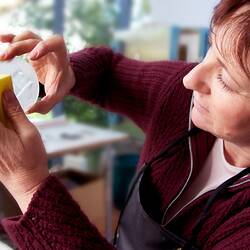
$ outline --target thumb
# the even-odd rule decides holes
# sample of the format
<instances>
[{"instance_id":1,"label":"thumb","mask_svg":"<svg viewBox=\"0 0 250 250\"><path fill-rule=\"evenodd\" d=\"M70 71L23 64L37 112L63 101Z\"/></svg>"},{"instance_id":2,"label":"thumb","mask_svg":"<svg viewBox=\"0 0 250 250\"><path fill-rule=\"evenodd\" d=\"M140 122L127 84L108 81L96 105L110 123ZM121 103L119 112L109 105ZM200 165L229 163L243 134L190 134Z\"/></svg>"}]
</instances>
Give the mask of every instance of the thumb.
<instances>
[{"instance_id":1,"label":"thumb","mask_svg":"<svg viewBox=\"0 0 250 250\"><path fill-rule=\"evenodd\" d=\"M30 114L35 112L39 113L44 114L48 113L61 99L59 96L55 97L55 95L48 95L44 97L43 97L40 101L36 103L29 109L27 113Z\"/></svg>"},{"instance_id":2,"label":"thumb","mask_svg":"<svg viewBox=\"0 0 250 250\"><path fill-rule=\"evenodd\" d=\"M8 119L11 123L12 126L17 133L20 134L26 129L29 127L29 121L22 109L13 91L9 90L5 90L3 94L3 104L4 110L6 114Z\"/></svg>"}]
</instances>

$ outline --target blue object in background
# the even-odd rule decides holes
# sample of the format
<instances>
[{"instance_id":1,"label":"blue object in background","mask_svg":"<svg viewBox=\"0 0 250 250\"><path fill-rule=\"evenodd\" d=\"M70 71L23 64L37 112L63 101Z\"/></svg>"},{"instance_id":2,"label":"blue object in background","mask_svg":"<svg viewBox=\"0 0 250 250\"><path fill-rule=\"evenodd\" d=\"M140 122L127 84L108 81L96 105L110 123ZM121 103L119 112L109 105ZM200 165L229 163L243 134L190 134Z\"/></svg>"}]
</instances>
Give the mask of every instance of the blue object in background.
<instances>
[{"instance_id":1,"label":"blue object in background","mask_svg":"<svg viewBox=\"0 0 250 250\"><path fill-rule=\"evenodd\" d=\"M54 0L54 10L53 29L53 33L63 35L64 31L65 12L65 0ZM63 102L60 102L56 104L52 111L54 117L56 117L64 114L64 111Z\"/></svg>"},{"instance_id":2,"label":"blue object in background","mask_svg":"<svg viewBox=\"0 0 250 250\"><path fill-rule=\"evenodd\" d=\"M127 29L129 27L131 19L131 18L132 0L117 0L118 10L117 28L120 29Z\"/></svg>"},{"instance_id":3,"label":"blue object in background","mask_svg":"<svg viewBox=\"0 0 250 250\"><path fill-rule=\"evenodd\" d=\"M208 40L209 34L209 29L207 28L201 28L200 31L200 48L199 55L201 60L205 57L207 52L209 48L209 38Z\"/></svg>"},{"instance_id":4,"label":"blue object in background","mask_svg":"<svg viewBox=\"0 0 250 250\"><path fill-rule=\"evenodd\" d=\"M53 33L63 35L64 31L65 11L65 0L54 0L54 10L53 29ZM56 104L52 110L53 117L57 117L63 115L64 113L64 109L63 102L60 102ZM49 161L49 166L58 165L62 165L63 163L62 157L58 157L50 160Z\"/></svg>"},{"instance_id":5,"label":"blue object in background","mask_svg":"<svg viewBox=\"0 0 250 250\"><path fill-rule=\"evenodd\" d=\"M113 175L113 199L115 207L119 209L123 207L129 187L131 181L136 171L136 167L139 159L139 155L137 154L124 154L122 155L118 155L114 158Z\"/></svg>"},{"instance_id":6,"label":"blue object in background","mask_svg":"<svg viewBox=\"0 0 250 250\"><path fill-rule=\"evenodd\" d=\"M179 45L180 33L181 31L179 27L173 26L170 29L170 51L169 60L177 60L178 58Z\"/></svg>"},{"instance_id":7,"label":"blue object in background","mask_svg":"<svg viewBox=\"0 0 250 250\"><path fill-rule=\"evenodd\" d=\"M116 28L120 30L128 29L130 25L131 17L132 4L132 0L116 0L116 1L118 8L118 13L116 23ZM118 124L121 122L122 118L122 116L118 115L119 114L109 112L107 116L108 125L111 127L114 125ZM124 43L122 42L113 41L111 45L112 49L116 52L123 53L124 51Z\"/></svg>"},{"instance_id":8,"label":"blue object in background","mask_svg":"<svg viewBox=\"0 0 250 250\"><path fill-rule=\"evenodd\" d=\"M172 26L170 29L170 51L169 60L179 60L178 55L179 52L180 38L182 30L182 28L177 26ZM198 47L199 49L199 57L200 61L204 58L208 50L209 46L208 38L209 36L209 29L207 28L200 28L196 31L199 32L199 37L200 39ZM195 27L194 30L196 30Z\"/></svg>"},{"instance_id":9,"label":"blue object in background","mask_svg":"<svg viewBox=\"0 0 250 250\"><path fill-rule=\"evenodd\" d=\"M109 112L107 115L107 122L109 126L110 127L111 127L118 124L122 121L122 116L119 115L115 113Z\"/></svg>"}]
</instances>

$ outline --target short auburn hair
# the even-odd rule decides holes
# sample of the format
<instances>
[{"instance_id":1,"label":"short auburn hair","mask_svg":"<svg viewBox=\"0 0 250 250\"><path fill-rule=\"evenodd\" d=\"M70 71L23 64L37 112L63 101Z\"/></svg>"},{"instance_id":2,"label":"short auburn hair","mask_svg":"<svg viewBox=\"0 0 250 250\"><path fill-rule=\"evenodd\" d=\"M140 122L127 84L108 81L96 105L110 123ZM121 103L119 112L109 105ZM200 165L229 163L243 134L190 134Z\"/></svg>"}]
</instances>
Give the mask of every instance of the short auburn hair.
<instances>
[{"instance_id":1,"label":"short auburn hair","mask_svg":"<svg viewBox=\"0 0 250 250\"><path fill-rule=\"evenodd\" d=\"M224 59L228 53L228 52L232 55L234 60L239 63L241 67L248 77L250 79L250 30L250 0L221 0L220 2L214 9L213 17L212 17L210 25L210 31L217 36L214 32L214 28L218 28L219 31L222 27L223 32L223 39L227 33L227 36L231 38L226 40L222 39L221 44L223 44L221 54L224 55ZM227 51L229 47L230 51Z\"/></svg>"}]
</instances>

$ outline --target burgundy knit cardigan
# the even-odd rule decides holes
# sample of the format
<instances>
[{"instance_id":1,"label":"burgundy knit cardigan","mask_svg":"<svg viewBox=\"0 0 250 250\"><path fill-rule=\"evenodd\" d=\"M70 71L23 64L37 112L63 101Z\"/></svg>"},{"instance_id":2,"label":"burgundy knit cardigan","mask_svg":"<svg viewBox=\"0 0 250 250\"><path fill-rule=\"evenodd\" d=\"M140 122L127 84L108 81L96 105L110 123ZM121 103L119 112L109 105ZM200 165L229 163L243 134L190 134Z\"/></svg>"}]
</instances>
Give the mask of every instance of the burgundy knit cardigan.
<instances>
[{"instance_id":1,"label":"burgundy knit cardigan","mask_svg":"<svg viewBox=\"0 0 250 250\"><path fill-rule=\"evenodd\" d=\"M164 148L167 143L188 130L189 114L192 92L183 88L182 79L195 65L182 62L170 62L166 61L152 62L143 62L129 59L119 54L114 54L110 48L88 48L71 55L70 59L76 78L76 84L70 93L82 99L111 111L120 113L128 117L138 125L145 133L145 142L142 150L138 168L146 161L150 159ZM2 224L5 231L18 249L57 249L64 250L85 249L101 250L115 249L112 245L106 241L89 221L80 208L56 177L50 175L42 184L34 196L25 214L16 217L3 219ZM203 249L250 249L250 187L249 176L236 185L230 188L225 196L220 197L212 207L204 226L198 235L197 245ZM190 171L190 157L188 143L172 157L161 161L154 165L151 172L146 193L146 206L148 210L156 219L161 217L165 209L180 191L185 183ZM191 203L173 220L169 223L168 228L186 239L190 237L194 224L211 192L208 192ZM192 138L192 145L194 169L191 176L195 177L206 158L214 142L215 138L210 134L203 131Z\"/></svg>"}]
</instances>

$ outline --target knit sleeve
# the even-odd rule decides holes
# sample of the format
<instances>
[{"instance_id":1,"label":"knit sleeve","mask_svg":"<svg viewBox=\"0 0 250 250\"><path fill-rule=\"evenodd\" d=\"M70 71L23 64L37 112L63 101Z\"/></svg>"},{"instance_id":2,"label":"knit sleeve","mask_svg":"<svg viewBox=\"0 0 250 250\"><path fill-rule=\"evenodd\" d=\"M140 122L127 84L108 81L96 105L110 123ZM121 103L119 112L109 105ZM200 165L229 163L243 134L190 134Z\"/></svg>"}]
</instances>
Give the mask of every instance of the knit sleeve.
<instances>
[{"instance_id":1,"label":"knit sleeve","mask_svg":"<svg viewBox=\"0 0 250 250\"><path fill-rule=\"evenodd\" d=\"M250 248L250 207L244 209L240 212L231 217L226 220L215 230L213 234L211 234L206 243L204 247L205 250L211 250L209 249L218 250L242 250Z\"/></svg>"},{"instance_id":2,"label":"knit sleeve","mask_svg":"<svg viewBox=\"0 0 250 250\"><path fill-rule=\"evenodd\" d=\"M114 53L111 49L104 47L92 47L77 52L70 55L70 60L76 79L76 84L70 93L84 100L97 105L107 110L121 114L126 116L135 122L142 130L146 131L150 120L153 115L153 111L156 105L159 105L159 94L164 86L170 83L169 79L183 69L184 62L172 62L168 61L146 62L129 59L118 53Z\"/></svg>"},{"instance_id":3,"label":"knit sleeve","mask_svg":"<svg viewBox=\"0 0 250 250\"><path fill-rule=\"evenodd\" d=\"M35 249L40 250L58 249L63 250L90 249L97 250L101 249L106 250L112 250L115 248L105 240L94 226L89 221L80 209L79 205L73 200L71 196L55 176L49 176L40 187L38 191L34 195L26 213L23 215L15 217L3 219L2 224L9 237L17 248L21 250Z\"/></svg>"}]
</instances>

